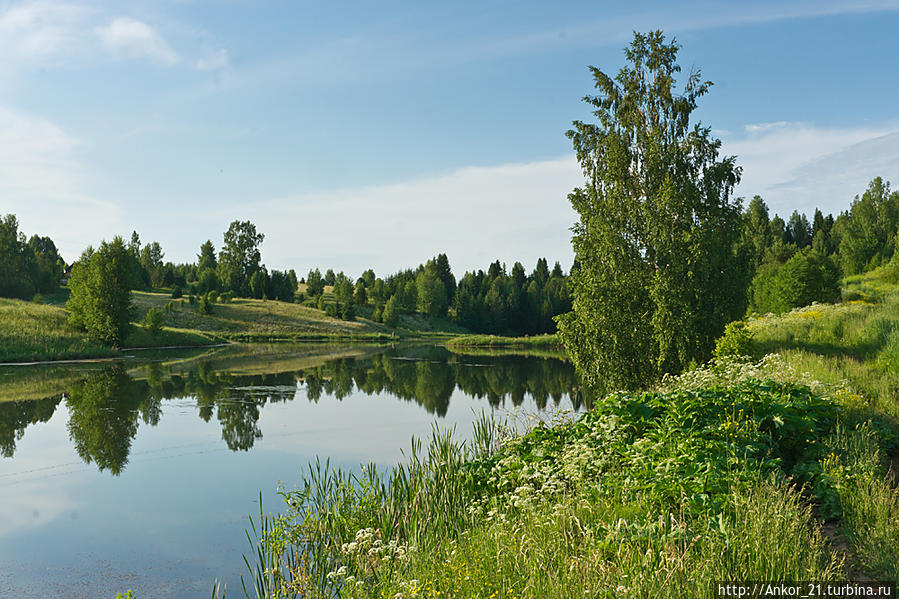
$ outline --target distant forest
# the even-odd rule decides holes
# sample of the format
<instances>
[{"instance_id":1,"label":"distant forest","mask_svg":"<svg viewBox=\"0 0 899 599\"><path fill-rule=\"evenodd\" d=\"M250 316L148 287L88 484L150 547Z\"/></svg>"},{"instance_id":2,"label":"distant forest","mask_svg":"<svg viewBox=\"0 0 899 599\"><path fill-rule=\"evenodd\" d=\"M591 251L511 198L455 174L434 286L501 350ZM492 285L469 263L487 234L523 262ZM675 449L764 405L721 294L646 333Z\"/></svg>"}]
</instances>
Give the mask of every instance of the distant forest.
<instances>
[{"instance_id":1,"label":"distant forest","mask_svg":"<svg viewBox=\"0 0 899 599\"><path fill-rule=\"evenodd\" d=\"M342 272L315 268L299 279L295 271L268 270L261 260L262 235L250 221L234 221L224 235L222 248L217 251L211 240L200 244L196 262L178 264L164 261L164 253L158 241L143 245L136 231L124 245L127 266L122 274L131 290L164 290L173 296L214 301L242 297L301 303L347 320L362 315L394 327L401 324L403 314L445 319L475 332L509 335L531 335L556 331L555 317L571 310L569 278L557 261L551 269L542 257L529 273L519 261L509 268L497 259L484 270L466 272L457 281L445 253L417 266L379 278L371 268L354 279ZM757 195L742 208L739 250L745 272L735 280L746 280L745 303L750 311L779 313L815 301L837 301L840 277L860 273L891 262L896 253L896 234L899 227L899 192L891 192L889 184L878 177L838 217L815 210L811 218L795 210L786 221L778 215L771 216L764 200ZM66 264L51 238L34 235L27 239L13 214L0 219L0 296L29 300L56 293L73 270L95 255L90 246L74 264Z\"/></svg>"}]
</instances>

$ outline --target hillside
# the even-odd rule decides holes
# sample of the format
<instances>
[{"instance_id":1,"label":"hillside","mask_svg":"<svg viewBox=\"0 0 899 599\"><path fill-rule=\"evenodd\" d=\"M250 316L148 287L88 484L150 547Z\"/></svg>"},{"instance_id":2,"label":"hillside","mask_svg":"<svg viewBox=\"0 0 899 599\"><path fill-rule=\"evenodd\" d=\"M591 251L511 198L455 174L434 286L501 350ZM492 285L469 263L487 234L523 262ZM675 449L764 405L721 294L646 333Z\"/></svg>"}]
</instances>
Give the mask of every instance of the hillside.
<instances>
[{"instance_id":1,"label":"hillside","mask_svg":"<svg viewBox=\"0 0 899 599\"><path fill-rule=\"evenodd\" d=\"M228 303L214 303L211 314L201 314L197 305L191 305L186 299L172 300L166 293L134 291L133 296L135 311L132 330L123 343L124 349L155 347L182 347L212 345L234 341L248 342L304 340L376 340L391 339L395 334L385 326L360 317L356 321L348 322L329 317L321 311L296 304L249 299L235 299ZM68 323L65 307L65 293L60 293L47 304L0 298L0 362L77 359L117 356L119 352L92 340ZM163 329L155 339L139 324L152 307L163 311ZM403 329L398 334L409 335L409 329Z\"/></svg>"}]
</instances>

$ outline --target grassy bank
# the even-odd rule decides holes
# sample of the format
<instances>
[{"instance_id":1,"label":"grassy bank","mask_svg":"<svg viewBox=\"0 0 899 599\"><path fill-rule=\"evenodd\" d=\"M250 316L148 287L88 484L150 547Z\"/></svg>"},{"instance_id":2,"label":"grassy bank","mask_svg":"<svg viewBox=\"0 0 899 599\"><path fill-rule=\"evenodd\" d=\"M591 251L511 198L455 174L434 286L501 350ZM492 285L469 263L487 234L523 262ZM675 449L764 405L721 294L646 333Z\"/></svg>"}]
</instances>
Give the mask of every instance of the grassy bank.
<instances>
[{"instance_id":1,"label":"grassy bank","mask_svg":"<svg viewBox=\"0 0 899 599\"><path fill-rule=\"evenodd\" d=\"M87 336L68 324L66 312L57 306L45 305L9 299L0 299L0 361L43 360L51 360L69 358L90 358L114 355L114 351L99 343L91 341Z\"/></svg>"},{"instance_id":2,"label":"grassy bank","mask_svg":"<svg viewBox=\"0 0 899 599\"><path fill-rule=\"evenodd\" d=\"M425 450L414 443L409 462L386 471L369 466L351 474L314 465L297 490L284 493L284 513L259 519L253 596L392 597L708 597L714 580L839 580L865 578L894 581L899 575L899 497L894 472L899 440L895 355L899 353L899 292L876 273L849 283L873 291L861 300L836 306L815 306L780 316L751 320L753 359L727 358L668 380L653 392L611 395L595 401L593 410L576 420L562 419L519 435L485 419L476 428L472 442L456 444L447 432L437 432Z\"/></svg>"},{"instance_id":3,"label":"grassy bank","mask_svg":"<svg viewBox=\"0 0 899 599\"><path fill-rule=\"evenodd\" d=\"M164 326L243 341L263 340L261 341L361 337L390 336L391 332L387 327L361 318L355 321L343 321L328 316L322 311L293 303L238 298L226 303L215 303L210 314L202 314L197 305L191 305L186 299L172 300L167 294L152 292L134 292L134 303L136 310L136 321L140 322L149 309L156 308L164 312ZM171 303L171 309L165 309Z\"/></svg>"},{"instance_id":4,"label":"grassy bank","mask_svg":"<svg viewBox=\"0 0 899 599\"><path fill-rule=\"evenodd\" d=\"M167 294L151 292L133 292L135 314L132 328L123 343L123 350L138 348L206 346L226 342L259 343L290 341L389 341L397 338L397 333L379 324L362 319L352 322L341 321L327 316L321 311L294 304L272 301L237 299L227 304L214 304L211 314L202 314L197 307L184 300L172 300ZM68 324L64 293L51 298L51 305L0 298L0 362L40 361L121 356L120 351L91 340L87 335ZM151 307L163 311L163 329L154 337L140 324ZM410 331L403 331L404 336L410 336Z\"/></svg>"},{"instance_id":5,"label":"grassy bank","mask_svg":"<svg viewBox=\"0 0 899 599\"><path fill-rule=\"evenodd\" d=\"M131 330L123 342L123 349L162 347L189 347L231 342L245 343L300 342L388 342L400 339L421 339L445 343L456 351L480 348L507 350L526 350L563 351L555 334L516 338L487 335L473 335L446 319L431 319L418 314L401 316L399 328L393 329L359 315L355 321L345 321L330 317L321 310L294 303L236 298L227 303L215 303L208 314L201 313L197 304L191 304L185 299L172 300L167 293L134 291L133 298L135 312ZM82 332L69 325L65 308L66 294L62 292L50 298L50 305L14 300L0 300L0 361L37 361L118 356L121 352L92 341ZM163 313L162 331L154 337L140 325L148 311L155 308Z\"/></svg>"},{"instance_id":6,"label":"grassy bank","mask_svg":"<svg viewBox=\"0 0 899 599\"><path fill-rule=\"evenodd\" d=\"M461 335L445 341L445 346L460 347L510 349L547 349L562 350L563 346L557 335L551 334L517 337L509 337L490 335L472 334L474 335Z\"/></svg>"},{"instance_id":7,"label":"grassy bank","mask_svg":"<svg viewBox=\"0 0 899 599\"><path fill-rule=\"evenodd\" d=\"M121 355L121 351L92 340L82 331L75 328L68 323L68 314L64 308L58 305L40 304L18 300L0 299L0 362L45 361L112 357ZM223 342L224 338L211 333L166 326L155 337L136 322L123 343L124 348L171 347L205 346Z\"/></svg>"}]
</instances>

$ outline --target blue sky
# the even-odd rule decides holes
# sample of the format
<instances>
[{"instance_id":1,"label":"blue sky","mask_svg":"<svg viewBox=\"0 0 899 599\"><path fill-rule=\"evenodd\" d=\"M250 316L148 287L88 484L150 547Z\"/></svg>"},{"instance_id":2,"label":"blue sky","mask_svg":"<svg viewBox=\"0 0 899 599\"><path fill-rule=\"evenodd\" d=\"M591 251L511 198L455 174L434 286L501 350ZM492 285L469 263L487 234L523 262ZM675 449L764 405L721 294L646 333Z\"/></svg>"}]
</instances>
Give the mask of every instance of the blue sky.
<instances>
[{"instance_id":1,"label":"blue sky","mask_svg":"<svg viewBox=\"0 0 899 599\"><path fill-rule=\"evenodd\" d=\"M575 219L565 195L582 180L565 132L573 119L590 117L580 98L593 88L586 65L617 72L633 30L661 29L681 42L680 65L698 68L716 84L697 112L745 169L739 195L762 195L774 211L842 211L874 175L899 180L899 63L893 42L899 26L899 1L821 2L585 2L319 3L234 0L141 0L130 2L0 2L0 213L17 213L24 232L51 235L70 261L87 245L137 229L144 241L158 240L171 261L191 261L206 238L219 245L229 221L251 219L266 236L262 258L270 268L334 268L354 275L371 266L382 275L446 251L457 274L497 259L533 265L539 255L570 265L570 225Z\"/></svg>"}]
</instances>

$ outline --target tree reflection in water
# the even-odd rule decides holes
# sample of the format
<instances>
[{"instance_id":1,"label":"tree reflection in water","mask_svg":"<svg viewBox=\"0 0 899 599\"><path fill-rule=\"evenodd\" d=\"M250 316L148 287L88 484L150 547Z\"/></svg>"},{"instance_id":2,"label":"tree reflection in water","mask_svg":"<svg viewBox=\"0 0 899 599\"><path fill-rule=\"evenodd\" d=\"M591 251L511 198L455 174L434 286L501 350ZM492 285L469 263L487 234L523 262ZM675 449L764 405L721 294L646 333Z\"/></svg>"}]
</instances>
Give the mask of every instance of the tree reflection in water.
<instances>
[{"instance_id":1,"label":"tree reflection in water","mask_svg":"<svg viewBox=\"0 0 899 599\"><path fill-rule=\"evenodd\" d=\"M578 384L571 364L562 360L548 357L456 354L440 347L392 348L365 358L339 358L305 370L243 376L214 368L209 361L200 361L185 372L180 365L167 366L155 362L142 368L143 379L130 376L120 364L94 373L71 385L64 397L69 413L68 432L80 458L117 476L127 466L130 447L141 422L155 427L163 416L163 400L194 396L200 418L207 422L215 417L221 426L223 439L230 450L249 450L263 434L259 426L260 410L269 402L293 401L301 390L309 401L317 402L326 397L341 400L356 392L367 395L389 395L420 405L429 412L443 418L456 388L466 395L487 401L494 409L509 400L513 406L520 406L530 395L539 410L568 398L576 409L581 409L583 397L576 391ZM11 458L28 425L49 421L62 397L53 397L42 400L0 403L0 455Z\"/></svg>"}]
</instances>

